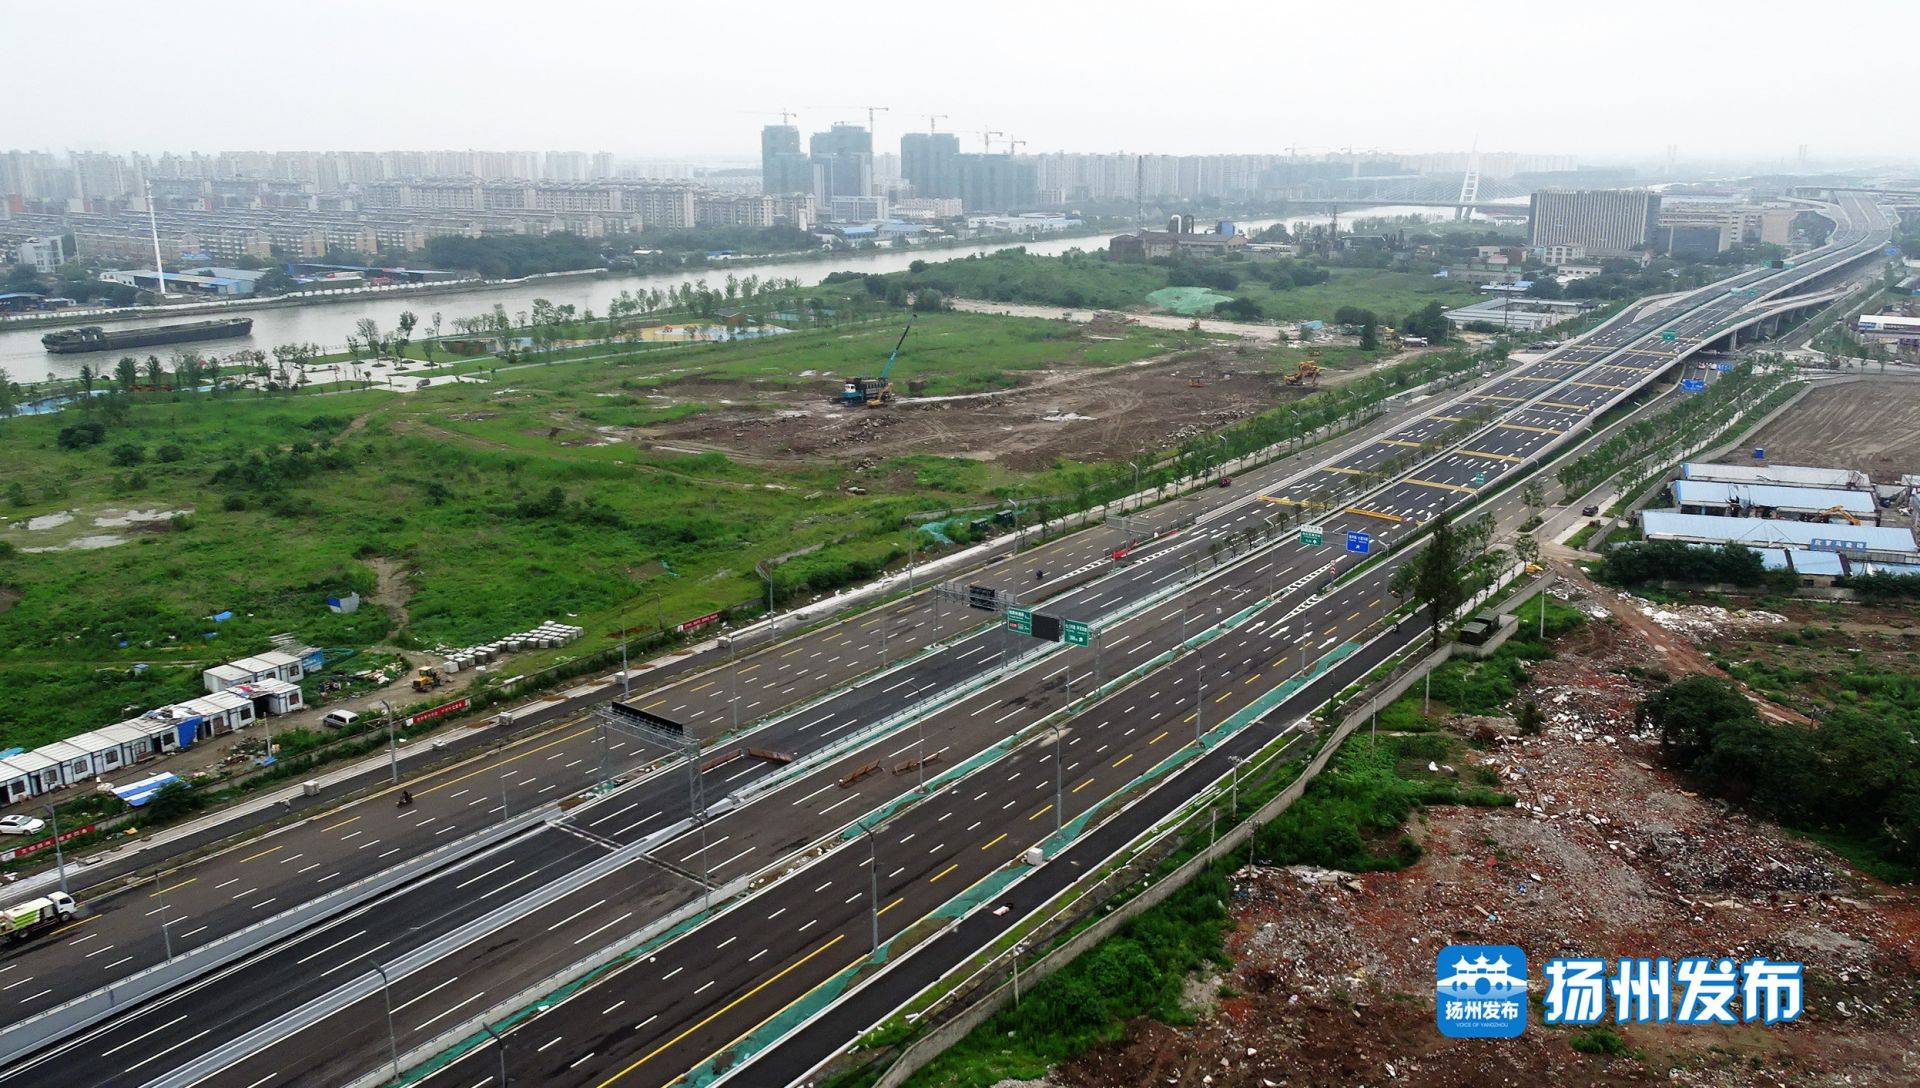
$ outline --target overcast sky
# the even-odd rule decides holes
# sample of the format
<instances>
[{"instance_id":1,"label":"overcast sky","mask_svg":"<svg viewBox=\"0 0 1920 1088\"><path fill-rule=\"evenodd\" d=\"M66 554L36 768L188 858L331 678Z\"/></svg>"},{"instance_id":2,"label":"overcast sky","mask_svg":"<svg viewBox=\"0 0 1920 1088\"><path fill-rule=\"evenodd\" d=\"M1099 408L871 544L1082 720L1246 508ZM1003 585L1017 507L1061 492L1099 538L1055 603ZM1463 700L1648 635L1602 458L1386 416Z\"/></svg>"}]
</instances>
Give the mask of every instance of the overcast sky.
<instances>
[{"instance_id":1,"label":"overcast sky","mask_svg":"<svg viewBox=\"0 0 1920 1088\"><path fill-rule=\"evenodd\" d=\"M762 3L757 0L456 0L205 0L178 2L0 0L10 103L0 127L0 147L152 150L465 148L602 150L655 158L757 156L757 127L791 107L804 130L865 117L864 105L881 105L879 150L896 150L899 133L944 113L943 131L999 130L1026 141L1026 151L1267 152L1348 147L1416 151L1494 149L1656 160L1674 143L1682 160L1789 160L1804 142L1813 158L1912 159L1920 149L1920 126L1911 121L1920 0L1514 0L1492 3L1381 0L1197 2ZM1856 34L1857 51L1835 44Z\"/></svg>"}]
</instances>

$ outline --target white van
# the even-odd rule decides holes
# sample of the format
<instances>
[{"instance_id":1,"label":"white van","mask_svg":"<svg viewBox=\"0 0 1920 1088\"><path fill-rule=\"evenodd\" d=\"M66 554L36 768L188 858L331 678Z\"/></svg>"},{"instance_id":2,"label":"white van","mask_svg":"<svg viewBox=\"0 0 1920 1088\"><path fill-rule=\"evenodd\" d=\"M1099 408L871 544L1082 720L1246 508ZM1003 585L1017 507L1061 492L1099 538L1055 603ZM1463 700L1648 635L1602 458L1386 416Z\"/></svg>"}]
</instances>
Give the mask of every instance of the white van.
<instances>
[{"instance_id":1,"label":"white van","mask_svg":"<svg viewBox=\"0 0 1920 1088\"><path fill-rule=\"evenodd\" d=\"M337 709L326 714L322 720L323 725L337 729L347 727L357 720L360 715L355 712L343 709Z\"/></svg>"}]
</instances>

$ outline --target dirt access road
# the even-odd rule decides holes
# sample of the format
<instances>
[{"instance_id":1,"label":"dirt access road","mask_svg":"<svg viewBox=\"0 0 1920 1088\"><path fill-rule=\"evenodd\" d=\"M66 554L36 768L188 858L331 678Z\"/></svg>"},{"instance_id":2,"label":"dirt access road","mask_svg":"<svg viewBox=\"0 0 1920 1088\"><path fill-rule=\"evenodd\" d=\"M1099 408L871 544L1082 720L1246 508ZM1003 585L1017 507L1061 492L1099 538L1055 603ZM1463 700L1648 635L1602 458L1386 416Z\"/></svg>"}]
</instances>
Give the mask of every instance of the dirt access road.
<instances>
[{"instance_id":1,"label":"dirt access road","mask_svg":"<svg viewBox=\"0 0 1920 1088\"><path fill-rule=\"evenodd\" d=\"M952 300L953 309L970 312L1050 319L1063 319L1083 323L1094 322L1095 309L1074 310L1058 307L956 298ZM1283 333L1291 339L1296 333L1295 326L1227 321L1199 318L1200 329L1206 333L1237 336L1270 342L1277 341ZM1127 313L1126 318L1128 322L1145 327L1182 331L1190 329L1194 319L1175 314Z\"/></svg>"}]
</instances>

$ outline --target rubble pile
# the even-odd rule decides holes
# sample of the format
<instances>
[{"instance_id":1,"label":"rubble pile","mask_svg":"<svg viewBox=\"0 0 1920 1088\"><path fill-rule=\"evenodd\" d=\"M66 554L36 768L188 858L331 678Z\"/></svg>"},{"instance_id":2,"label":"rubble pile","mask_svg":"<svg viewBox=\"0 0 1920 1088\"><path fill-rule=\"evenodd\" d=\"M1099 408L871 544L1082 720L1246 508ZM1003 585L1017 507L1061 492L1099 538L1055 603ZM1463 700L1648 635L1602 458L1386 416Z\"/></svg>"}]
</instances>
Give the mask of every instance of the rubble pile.
<instances>
[{"instance_id":1,"label":"rubble pile","mask_svg":"<svg viewBox=\"0 0 1920 1088\"><path fill-rule=\"evenodd\" d=\"M1458 756L1462 776L1486 768L1518 802L1510 807L1434 807L1417 814L1408 830L1425 848L1421 861L1398 873L1352 874L1304 867L1248 867L1234 874L1228 951L1234 965L1192 1026L1136 1023L1126 1040L1058 1067L1049 1082L1075 1088L1145 1085L1280 1086L1687 1085L1720 1088L1754 1085L1909 1086L1920 1080L1920 894L1863 877L1822 849L1698 795L1661 764L1656 739L1638 730L1633 712L1671 656L1636 625L1598 618L1532 669L1522 696L1534 700L1545 720L1539 735L1520 736L1494 719L1455 719L1447 728L1478 743ZM1613 1025L1631 1050L1615 1057L1573 1050L1570 1030L1533 1023L1518 1040L1456 1041L1440 1036L1433 1024L1434 956L1453 943L1517 944L1529 953L1535 994L1545 990L1539 965L1554 955L1767 957L1806 964L1808 1013L1795 1025L1735 1028ZM1646 606L1648 619L1675 632L1786 622L1772 613Z\"/></svg>"}]
</instances>

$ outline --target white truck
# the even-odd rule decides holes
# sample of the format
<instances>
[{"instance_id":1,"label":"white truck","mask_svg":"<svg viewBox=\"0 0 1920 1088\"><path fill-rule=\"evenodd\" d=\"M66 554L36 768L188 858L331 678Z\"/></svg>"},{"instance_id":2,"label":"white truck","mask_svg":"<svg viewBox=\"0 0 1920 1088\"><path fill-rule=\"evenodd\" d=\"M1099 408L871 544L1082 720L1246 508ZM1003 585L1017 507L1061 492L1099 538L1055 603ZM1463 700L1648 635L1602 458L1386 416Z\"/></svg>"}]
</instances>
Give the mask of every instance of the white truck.
<instances>
[{"instance_id":1,"label":"white truck","mask_svg":"<svg viewBox=\"0 0 1920 1088\"><path fill-rule=\"evenodd\" d=\"M77 911L76 901L65 892L53 892L47 895L6 908L0 914L0 929L10 943L17 943L73 917Z\"/></svg>"}]
</instances>

